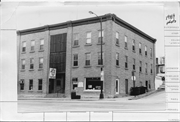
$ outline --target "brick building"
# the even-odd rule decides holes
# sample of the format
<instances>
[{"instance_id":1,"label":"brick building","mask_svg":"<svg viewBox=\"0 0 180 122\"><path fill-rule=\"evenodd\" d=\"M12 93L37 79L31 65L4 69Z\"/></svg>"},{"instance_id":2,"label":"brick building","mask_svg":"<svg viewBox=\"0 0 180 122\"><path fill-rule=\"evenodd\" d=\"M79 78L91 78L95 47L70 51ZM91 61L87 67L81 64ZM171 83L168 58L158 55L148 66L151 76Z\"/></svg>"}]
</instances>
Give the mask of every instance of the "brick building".
<instances>
[{"instance_id":1,"label":"brick building","mask_svg":"<svg viewBox=\"0 0 180 122\"><path fill-rule=\"evenodd\" d=\"M117 95L124 95L129 94L131 86L146 86L152 90L155 88L154 79L155 81L155 44L156 40L133 26L122 20L113 14L107 14L99 17L102 17L103 43L103 65L101 65L100 58L101 55L100 50L100 22L99 18L95 17L50 25L24 30L17 31L18 37L18 95L31 95L43 97L58 92L65 95L66 97L70 97L71 91L76 88L77 93L83 97L90 96L99 96L100 92L100 86L101 82L100 80L101 66L103 66L104 74L103 89L105 97L113 97ZM49 79L49 68L56 68L56 79ZM132 75L132 71L136 71L134 73L137 79L133 83L131 77Z\"/></svg>"}]
</instances>

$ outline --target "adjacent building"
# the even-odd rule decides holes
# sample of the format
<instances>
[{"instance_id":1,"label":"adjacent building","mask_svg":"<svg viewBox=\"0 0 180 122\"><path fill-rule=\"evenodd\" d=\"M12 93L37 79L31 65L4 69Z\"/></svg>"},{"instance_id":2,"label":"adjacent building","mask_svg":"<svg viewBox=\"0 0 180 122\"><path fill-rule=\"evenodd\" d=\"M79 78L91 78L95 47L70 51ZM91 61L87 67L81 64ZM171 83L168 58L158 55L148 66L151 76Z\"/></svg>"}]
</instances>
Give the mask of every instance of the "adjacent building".
<instances>
[{"instance_id":1,"label":"adjacent building","mask_svg":"<svg viewBox=\"0 0 180 122\"><path fill-rule=\"evenodd\" d=\"M101 68L102 66L104 71L103 92L105 97L111 97L124 95L128 95L130 92L130 88L134 86L146 86L150 91L155 89L155 55L155 44L156 40L135 27L122 20L113 14L107 14L99 17L102 18L102 32L103 48L102 53L103 61L101 64L101 52L100 47L101 45L100 22L99 18L95 17L66 22L52 25L48 25L40 27L17 31L18 39L18 94L26 96L31 95L45 97L51 94L58 93L62 94L67 97L70 97L71 91L76 90L78 94L83 97L94 96L99 96L101 85ZM56 79L49 79L49 72L50 68L56 68ZM134 72L135 78L136 76L134 83L132 80L132 72Z\"/></svg>"}]
</instances>

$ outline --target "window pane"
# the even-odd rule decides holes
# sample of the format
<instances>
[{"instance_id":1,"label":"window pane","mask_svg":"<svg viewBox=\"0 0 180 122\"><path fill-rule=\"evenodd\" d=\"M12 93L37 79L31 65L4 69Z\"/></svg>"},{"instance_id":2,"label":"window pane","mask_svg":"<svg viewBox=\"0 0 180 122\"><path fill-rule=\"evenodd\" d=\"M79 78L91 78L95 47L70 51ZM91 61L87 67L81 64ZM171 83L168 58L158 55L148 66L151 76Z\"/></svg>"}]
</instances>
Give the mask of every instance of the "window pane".
<instances>
[{"instance_id":1,"label":"window pane","mask_svg":"<svg viewBox=\"0 0 180 122\"><path fill-rule=\"evenodd\" d=\"M101 31L99 29L99 37L101 37ZM104 37L104 31L102 29L102 37Z\"/></svg>"},{"instance_id":2,"label":"window pane","mask_svg":"<svg viewBox=\"0 0 180 122\"><path fill-rule=\"evenodd\" d=\"M119 39L119 34L120 33L116 32L116 39Z\"/></svg>"},{"instance_id":3,"label":"window pane","mask_svg":"<svg viewBox=\"0 0 180 122\"><path fill-rule=\"evenodd\" d=\"M45 40L41 39L40 44L43 45L44 45L44 41Z\"/></svg>"},{"instance_id":4,"label":"window pane","mask_svg":"<svg viewBox=\"0 0 180 122\"><path fill-rule=\"evenodd\" d=\"M23 42L23 47L26 47L26 42Z\"/></svg>"},{"instance_id":5,"label":"window pane","mask_svg":"<svg viewBox=\"0 0 180 122\"><path fill-rule=\"evenodd\" d=\"M35 45L35 41L33 39L31 42L31 46L34 46Z\"/></svg>"}]
</instances>

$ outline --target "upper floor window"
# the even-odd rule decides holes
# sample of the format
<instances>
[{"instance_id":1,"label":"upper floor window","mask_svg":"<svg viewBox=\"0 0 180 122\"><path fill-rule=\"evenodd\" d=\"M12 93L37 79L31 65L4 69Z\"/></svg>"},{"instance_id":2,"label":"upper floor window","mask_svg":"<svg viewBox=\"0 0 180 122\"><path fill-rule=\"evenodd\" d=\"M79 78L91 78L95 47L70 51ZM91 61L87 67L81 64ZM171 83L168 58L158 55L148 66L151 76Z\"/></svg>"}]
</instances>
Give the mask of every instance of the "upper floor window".
<instances>
[{"instance_id":1,"label":"upper floor window","mask_svg":"<svg viewBox=\"0 0 180 122\"><path fill-rule=\"evenodd\" d=\"M125 67L127 70L128 66L128 56L125 56Z\"/></svg>"},{"instance_id":2,"label":"upper floor window","mask_svg":"<svg viewBox=\"0 0 180 122\"><path fill-rule=\"evenodd\" d=\"M26 42L22 42L22 52L26 52Z\"/></svg>"},{"instance_id":3,"label":"upper floor window","mask_svg":"<svg viewBox=\"0 0 180 122\"><path fill-rule=\"evenodd\" d=\"M148 65L149 64L145 63L145 72L147 75L147 71Z\"/></svg>"},{"instance_id":4,"label":"upper floor window","mask_svg":"<svg viewBox=\"0 0 180 122\"><path fill-rule=\"evenodd\" d=\"M87 44L91 44L91 32L87 32L86 35L86 40L87 38L86 43Z\"/></svg>"},{"instance_id":5,"label":"upper floor window","mask_svg":"<svg viewBox=\"0 0 180 122\"><path fill-rule=\"evenodd\" d=\"M150 48L150 58L152 58L152 48Z\"/></svg>"},{"instance_id":6,"label":"upper floor window","mask_svg":"<svg viewBox=\"0 0 180 122\"><path fill-rule=\"evenodd\" d=\"M116 39L115 42L116 40L116 45L119 45L119 32L116 32Z\"/></svg>"},{"instance_id":7,"label":"upper floor window","mask_svg":"<svg viewBox=\"0 0 180 122\"><path fill-rule=\"evenodd\" d=\"M41 39L40 42L40 50L44 50L44 39Z\"/></svg>"},{"instance_id":8,"label":"upper floor window","mask_svg":"<svg viewBox=\"0 0 180 122\"><path fill-rule=\"evenodd\" d=\"M151 66L151 75L153 73L152 70L152 63Z\"/></svg>"},{"instance_id":9,"label":"upper floor window","mask_svg":"<svg viewBox=\"0 0 180 122\"><path fill-rule=\"evenodd\" d=\"M43 58L41 58L43 57L39 58L39 69L42 69L43 67Z\"/></svg>"},{"instance_id":10,"label":"upper floor window","mask_svg":"<svg viewBox=\"0 0 180 122\"><path fill-rule=\"evenodd\" d=\"M34 58L30 58L30 69L34 69Z\"/></svg>"},{"instance_id":11,"label":"upper floor window","mask_svg":"<svg viewBox=\"0 0 180 122\"><path fill-rule=\"evenodd\" d=\"M139 43L139 54L143 54L142 53L141 49L142 45L143 44Z\"/></svg>"},{"instance_id":12,"label":"upper floor window","mask_svg":"<svg viewBox=\"0 0 180 122\"><path fill-rule=\"evenodd\" d=\"M26 63L24 58L23 60L22 58L21 63L21 69L25 69L25 63Z\"/></svg>"},{"instance_id":13,"label":"upper floor window","mask_svg":"<svg viewBox=\"0 0 180 122\"><path fill-rule=\"evenodd\" d=\"M119 66L119 53L116 53L116 66Z\"/></svg>"},{"instance_id":14,"label":"upper floor window","mask_svg":"<svg viewBox=\"0 0 180 122\"><path fill-rule=\"evenodd\" d=\"M73 44L74 46L78 46L79 44L79 34L77 33L74 34L74 39Z\"/></svg>"},{"instance_id":15,"label":"upper floor window","mask_svg":"<svg viewBox=\"0 0 180 122\"><path fill-rule=\"evenodd\" d=\"M98 65L103 65L104 53L102 51L102 62L101 59L101 52L98 52Z\"/></svg>"},{"instance_id":16,"label":"upper floor window","mask_svg":"<svg viewBox=\"0 0 180 122\"><path fill-rule=\"evenodd\" d=\"M86 53L85 56L85 64L86 66L90 66L91 54L90 53Z\"/></svg>"},{"instance_id":17,"label":"upper floor window","mask_svg":"<svg viewBox=\"0 0 180 122\"><path fill-rule=\"evenodd\" d=\"M33 39L31 42L31 51L34 51L35 41Z\"/></svg>"},{"instance_id":18,"label":"upper floor window","mask_svg":"<svg viewBox=\"0 0 180 122\"><path fill-rule=\"evenodd\" d=\"M73 57L73 66L78 66L78 54L74 54Z\"/></svg>"},{"instance_id":19,"label":"upper floor window","mask_svg":"<svg viewBox=\"0 0 180 122\"><path fill-rule=\"evenodd\" d=\"M128 49L128 47L127 36L124 37L125 44L125 48Z\"/></svg>"},{"instance_id":20,"label":"upper floor window","mask_svg":"<svg viewBox=\"0 0 180 122\"><path fill-rule=\"evenodd\" d=\"M132 51L135 51L135 40L133 38L132 43Z\"/></svg>"},{"instance_id":21,"label":"upper floor window","mask_svg":"<svg viewBox=\"0 0 180 122\"><path fill-rule=\"evenodd\" d=\"M133 57L133 70L135 70L135 59Z\"/></svg>"},{"instance_id":22,"label":"upper floor window","mask_svg":"<svg viewBox=\"0 0 180 122\"><path fill-rule=\"evenodd\" d=\"M147 46L145 46L145 56L147 56Z\"/></svg>"},{"instance_id":23,"label":"upper floor window","mask_svg":"<svg viewBox=\"0 0 180 122\"><path fill-rule=\"evenodd\" d=\"M98 43L101 44L101 31L99 30ZM102 29L102 44L104 41L103 42L104 39L104 31Z\"/></svg>"},{"instance_id":24,"label":"upper floor window","mask_svg":"<svg viewBox=\"0 0 180 122\"><path fill-rule=\"evenodd\" d=\"M140 74L142 71L142 61L140 61L140 65L139 70Z\"/></svg>"}]
</instances>

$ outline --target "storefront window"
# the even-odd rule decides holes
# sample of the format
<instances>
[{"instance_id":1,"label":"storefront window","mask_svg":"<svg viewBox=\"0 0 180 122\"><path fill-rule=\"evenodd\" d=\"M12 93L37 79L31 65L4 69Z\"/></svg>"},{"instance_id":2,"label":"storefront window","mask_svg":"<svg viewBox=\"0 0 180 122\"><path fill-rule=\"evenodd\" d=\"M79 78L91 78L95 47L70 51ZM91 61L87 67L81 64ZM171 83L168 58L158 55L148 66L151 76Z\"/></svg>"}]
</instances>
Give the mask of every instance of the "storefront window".
<instances>
[{"instance_id":1,"label":"storefront window","mask_svg":"<svg viewBox=\"0 0 180 122\"><path fill-rule=\"evenodd\" d=\"M101 89L101 85L102 81L100 81L100 77L97 77L93 78L86 78L86 81L85 90L100 90Z\"/></svg>"}]
</instances>

